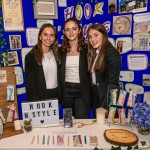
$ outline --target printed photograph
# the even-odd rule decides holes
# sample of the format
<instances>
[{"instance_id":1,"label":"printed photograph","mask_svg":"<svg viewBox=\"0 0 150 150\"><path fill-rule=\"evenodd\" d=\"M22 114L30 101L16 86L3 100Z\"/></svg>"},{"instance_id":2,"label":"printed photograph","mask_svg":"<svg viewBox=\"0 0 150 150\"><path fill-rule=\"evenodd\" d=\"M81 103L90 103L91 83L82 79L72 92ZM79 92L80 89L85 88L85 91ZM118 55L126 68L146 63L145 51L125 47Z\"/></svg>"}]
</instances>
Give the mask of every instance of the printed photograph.
<instances>
[{"instance_id":1,"label":"printed photograph","mask_svg":"<svg viewBox=\"0 0 150 150\"><path fill-rule=\"evenodd\" d=\"M122 53L123 49L123 40L118 40L120 41L117 41L116 47L119 53Z\"/></svg>"},{"instance_id":2,"label":"printed photograph","mask_svg":"<svg viewBox=\"0 0 150 150\"><path fill-rule=\"evenodd\" d=\"M143 74L143 86L150 86L150 74Z\"/></svg>"},{"instance_id":3,"label":"printed photograph","mask_svg":"<svg viewBox=\"0 0 150 150\"><path fill-rule=\"evenodd\" d=\"M9 39L10 47L11 50L17 50L22 48L21 41L21 36L19 35L9 35Z\"/></svg>"},{"instance_id":4,"label":"printed photograph","mask_svg":"<svg viewBox=\"0 0 150 150\"><path fill-rule=\"evenodd\" d=\"M9 52L4 54L3 57L4 66L10 66L19 64L18 56L17 51L13 51L15 52Z\"/></svg>"},{"instance_id":5,"label":"printed photograph","mask_svg":"<svg viewBox=\"0 0 150 150\"><path fill-rule=\"evenodd\" d=\"M116 48L118 51L118 52L122 54L128 52L128 51L132 50L133 46L132 42L132 38L128 37L120 37L116 39Z\"/></svg>"},{"instance_id":6,"label":"printed photograph","mask_svg":"<svg viewBox=\"0 0 150 150\"><path fill-rule=\"evenodd\" d=\"M147 10L147 6L148 0L119 0L119 13L135 12L139 12L146 11Z\"/></svg>"},{"instance_id":7,"label":"printed photograph","mask_svg":"<svg viewBox=\"0 0 150 150\"><path fill-rule=\"evenodd\" d=\"M108 0L108 12L109 14L114 13L118 12L117 11L117 0Z\"/></svg>"}]
</instances>

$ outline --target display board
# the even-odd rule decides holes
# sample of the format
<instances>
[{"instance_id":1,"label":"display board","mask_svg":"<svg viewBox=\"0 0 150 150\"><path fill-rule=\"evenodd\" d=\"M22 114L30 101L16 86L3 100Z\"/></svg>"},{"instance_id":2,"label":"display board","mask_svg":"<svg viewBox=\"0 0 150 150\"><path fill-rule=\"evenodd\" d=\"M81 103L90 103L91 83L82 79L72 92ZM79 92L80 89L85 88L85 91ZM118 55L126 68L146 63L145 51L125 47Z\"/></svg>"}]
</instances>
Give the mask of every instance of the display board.
<instances>
[{"instance_id":1,"label":"display board","mask_svg":"<svg viewBox=\"0 0 150 150\"><path fill-rule=\"evenodd\" d=\"M12 108L14 104L15 110L15 119L18 119L18 107L17 102L16 85L16 80L15 71L14 67L4 67L0 68L0 106L4 119L5 119L4 130L2 137L3 138L15 135L22 133L24 132L21 130L16 131L14 127L14 124L12 120L12 123L10 117L9 117L12 112L12 111L9 112L11 106ZM8 90L8 86L10 85L14 85L14 91L12 91L12 95L9 95ZM12 96L11 98L8 96Z\"/></svg>"}]
</instances>

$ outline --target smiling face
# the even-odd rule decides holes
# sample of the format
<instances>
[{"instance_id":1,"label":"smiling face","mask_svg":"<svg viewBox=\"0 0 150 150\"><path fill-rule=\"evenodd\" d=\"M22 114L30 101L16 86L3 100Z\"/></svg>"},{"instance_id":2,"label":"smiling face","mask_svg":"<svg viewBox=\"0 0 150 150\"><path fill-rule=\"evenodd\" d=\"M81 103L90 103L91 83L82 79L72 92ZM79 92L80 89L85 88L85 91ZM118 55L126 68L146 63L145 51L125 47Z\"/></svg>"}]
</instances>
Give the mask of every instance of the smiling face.
<instances>
[{"instance_id":1,"label":"smiling face","mask_svg":"<svg viewBox=\"0 0 150 150\"><path fill-rule=\"evenodd\" d=\"M101 47L103 39L103 37L102 33L96 30L92 29L90 29L88 34L88 38L90 43L94 49L102 48Z\"/></svg>"},{"instance_id":2,"label":"smiling face","mask_svg":"<svg viewBox=\"0 0 150 150\"><path fill-rule=\"evenodd\" d=\"M77 41L78 40L78 36L80 32L80 30L77 24L73 21L70 21L66 23L64 29L64 33L66 37L67 37L69 41Z\"/></svg>"},{"instance_id":3,"label":"smiling face","mask_svg":"<svg viewBox=\"0 0 150 150\"><path fill-rule=\"evenodd\" d=\"M123 41L118 41L118 48L122 48L123 44Z\"/></svg>"},{"instance_id":4,"label":"smiling face","mask_svg":"<svg viewBox=\"0 0 150 150\"><path fill-rule=\"evenodd\" d=\"M49 27L47 27L44 29L43 30L41 33L40 38L42 45L42 47L43 51L47 50L48 48L48 51L51 45L52 45L55 40L55 34L53 28Z\"/></svg>"}]
</instances>

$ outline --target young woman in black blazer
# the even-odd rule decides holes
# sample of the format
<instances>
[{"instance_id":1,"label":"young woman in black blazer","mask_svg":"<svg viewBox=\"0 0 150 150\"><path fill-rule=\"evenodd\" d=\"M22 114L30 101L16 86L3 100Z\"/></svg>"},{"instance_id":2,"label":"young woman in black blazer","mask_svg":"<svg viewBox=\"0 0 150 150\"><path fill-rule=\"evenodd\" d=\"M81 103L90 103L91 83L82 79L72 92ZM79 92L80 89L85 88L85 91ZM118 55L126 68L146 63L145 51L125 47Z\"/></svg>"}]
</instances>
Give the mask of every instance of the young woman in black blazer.
<instances>
[{"instance_id":1,"label":"young woman in black blazer","mask_svg":"<svg viewBox=\"0 0 150 150\"><path fill-rule=\"evenodd\" d=\"M88 69L90 73L91 71L92 87L92 104L93 108L94 116L96 116L96 109L100 107L107 108L109 104L107 94L108 96L108 88L119 88L119 79L121 63L121 57L119 53L112 45L109 41L107 32L104 26L100 24L94 24L88 28Z\"/></svg>"},{"instance_id":2,"label":"young woman in black blazer","mask_svg":"<svg viewBox=\"0 0 150 150\"><path fill-rule=\"evenodd\" d=\"M90 75L87 70L88 66L87 59L87 46L84 42L83 33L80 25L77 20L73 18L70 18L65 21L64 28L64 36L62 46L60 47L61 57L61 61L60 78L62 93L62 103L64 108L72 108L73 116L76 118L81 119L88 118L89 111L90 107Z\"/></svg>"},{"instance_id":3,"label":"young woman in black blazer","mask_svg":"<svg viewBox=\"0 0 150 150\"><path fill-rule=\"evenodd\" d=\"M58 49L57 36L56 31L54 26L50 24L45 24L40 28L38 36L38 42L32 50L26 55L25 60L25 72L26 84L26 88L27 100L30 101L36 101L49 99L58 98L58 69L57 65L61 62L60 61L58 57Z\"/></svg>"}]
</instances>

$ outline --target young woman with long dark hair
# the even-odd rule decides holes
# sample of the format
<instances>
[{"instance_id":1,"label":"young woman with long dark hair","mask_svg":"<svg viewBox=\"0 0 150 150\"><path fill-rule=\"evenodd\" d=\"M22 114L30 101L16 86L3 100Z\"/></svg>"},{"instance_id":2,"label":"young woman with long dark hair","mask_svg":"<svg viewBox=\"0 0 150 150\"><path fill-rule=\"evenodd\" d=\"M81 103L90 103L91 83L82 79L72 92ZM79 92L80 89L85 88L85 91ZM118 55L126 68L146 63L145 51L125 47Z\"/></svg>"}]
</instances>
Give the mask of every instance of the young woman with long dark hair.
<instances>
[{"instance_id":1,"label":"young woman with long dark hair","mask_svg":"<svg viewBox=\"0 0 150 150\"><path fill-rule=\"evenodd\" d=\"M109 41L107 32L105 28L102 24L94 24L88 28L88 33L87 31L88 37L88 70L91 74L92 84L92 104L94 115L95 117L96 115L96 109L100 107L107 108L109 104L108 99L108 88L119 88L119 79L121 63L121 57L118 51L112 45Z\"/></svg>"},{"instance_id":2,"label":"young woman with long dark hair","mask_svg":"<svg viewBox=\"0 0 150 150\"><path fill-rule=\"evenodd\" d=\"M57 34L54 26L50 24L43 24L39 31L38 38L38 42L30 52L26 55L25 60L25 72L26 84L26 88L27 100L30 101L35 101L49 99L58 98L58 65L60 62L58 52Z\"/></svg>"}]
</instances>

